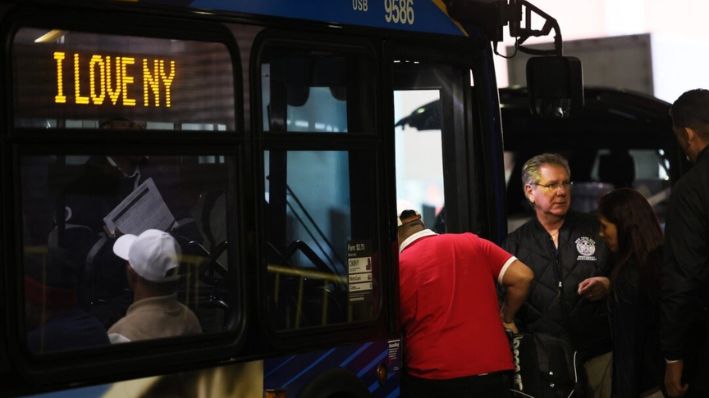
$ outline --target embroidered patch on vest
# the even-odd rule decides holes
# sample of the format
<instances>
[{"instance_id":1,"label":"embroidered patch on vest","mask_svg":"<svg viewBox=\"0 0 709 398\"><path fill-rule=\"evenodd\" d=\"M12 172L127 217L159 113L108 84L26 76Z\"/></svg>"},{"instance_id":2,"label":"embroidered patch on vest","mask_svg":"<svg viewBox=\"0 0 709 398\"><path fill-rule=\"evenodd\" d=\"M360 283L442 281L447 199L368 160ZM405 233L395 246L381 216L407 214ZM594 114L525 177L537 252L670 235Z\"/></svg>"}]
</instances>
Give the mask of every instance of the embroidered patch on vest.
<instances>
[{"instance_id":1,"label":"embroidered patch on vest","mask_svg":"<svg viewBox=\"0 0 709 398\"><path fill-rule=\"evenodd\" d=\"M594 256L596 248L594 240L588 237L582 236L575 241L577 250L579 254L576 260L597 261L596 257Z\"/></svg>"}]
</instances>

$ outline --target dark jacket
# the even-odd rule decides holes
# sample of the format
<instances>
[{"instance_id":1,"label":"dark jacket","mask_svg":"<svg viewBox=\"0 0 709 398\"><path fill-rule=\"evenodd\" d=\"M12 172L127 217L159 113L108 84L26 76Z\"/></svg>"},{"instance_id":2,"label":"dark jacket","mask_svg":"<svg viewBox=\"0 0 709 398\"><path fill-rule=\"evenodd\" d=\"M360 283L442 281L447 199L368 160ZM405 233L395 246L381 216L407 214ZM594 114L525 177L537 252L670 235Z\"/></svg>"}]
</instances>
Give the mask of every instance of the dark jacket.
<instances>
[{"instance_id":1,"label":"dark jacket","mask_svg":"<svg viewBox=\"0 0 709 398\"><path fill-rule=\"evenodd\" d=\"M656 281L645 279L641 280L640 271L636 263L627 263L616 276L608 299L613 347L613 366L612 385L613 397L638 397L641 393L661 386L664 374L664 362L659 347L659 294ZM657 252L657 260L659 263L662 253Z\"/></svg>"},{"instance_id":2,"label":"dark jacket","mask_svg":"<svg viewBox=\"0 0 709 398\"><path fill-rule=\"evenodd\" d=\"M73 308L64 312L59 313L52 317L44 324L28 332L27 337L27 344L32 353L43 353L79 349L104 345L108 345L109 341L106 330L98 320L79 308Z\"/></svg>"},{"instance_id":3,"label":"dark jacket","mask_svg":"<svg viewBox=\"0 0 709 398\"><path fill-rule=\"evenodd\" d=\"M525 304L518 314L519 326L523 331L543 332L566 337L579 352L579 359L583 361L594 356L610 351L611 347L606 305L604 300L592 302L577 294L578 284L590 276L608 276L608 250L598 235L598 223L595 217L569 211L559 232L559 249L555 248L551 237L535 217L508 236L503 246L534 271L535 277Z\"/></svg>"},{"instance_id":4,"label":"dark jacket","mask_svg":"<svg viewBox=\"0 0 709 398\"><path fill-rule=\"evenodd\" d=\"M704 348L708 353L707 307L709 303L709 236L709 146L698 155L696 164L683 176L673 189L669 207L665 235L665 257L662 272L661 327L661 342L663 353L667 359L676 359L693 360L691 353L698 353ZM707 369L704 375L698 377L705 385L709 385L709 380L704 376L709 375L709 354L704 354L704 358L694 358L702 368ZM690 389L698 384L689 381Z\"/></svg>"}]
</instances>

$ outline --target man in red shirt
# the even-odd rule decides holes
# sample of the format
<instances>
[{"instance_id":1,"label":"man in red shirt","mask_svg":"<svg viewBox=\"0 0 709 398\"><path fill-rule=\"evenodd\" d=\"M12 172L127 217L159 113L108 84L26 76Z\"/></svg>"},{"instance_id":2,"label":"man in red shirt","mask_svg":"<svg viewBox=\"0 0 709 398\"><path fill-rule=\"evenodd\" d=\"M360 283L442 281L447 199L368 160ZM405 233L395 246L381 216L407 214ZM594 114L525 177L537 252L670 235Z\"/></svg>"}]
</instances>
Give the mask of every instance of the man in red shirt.
<instances>
[{"instance_id":1,"label":"man in red shirt","mask_svg":"<svg viewBox=\"0 0 709 398\"><path fill-rule=\"evenodd\" d=\"M531 269L493 243L471 233L455 234L437 234L425 228L420 215L412 210L404 210L400 216L401 224L398 229L401 320L404 336L405 368L401 389L402 397L486 397L497 398L510 396L512 357L505 329L517 330L513 322L515 314L525 300L533 275ZM506 287L505 300L501 309L498 300L496 282Z\"/></svg>"}]
</instances>

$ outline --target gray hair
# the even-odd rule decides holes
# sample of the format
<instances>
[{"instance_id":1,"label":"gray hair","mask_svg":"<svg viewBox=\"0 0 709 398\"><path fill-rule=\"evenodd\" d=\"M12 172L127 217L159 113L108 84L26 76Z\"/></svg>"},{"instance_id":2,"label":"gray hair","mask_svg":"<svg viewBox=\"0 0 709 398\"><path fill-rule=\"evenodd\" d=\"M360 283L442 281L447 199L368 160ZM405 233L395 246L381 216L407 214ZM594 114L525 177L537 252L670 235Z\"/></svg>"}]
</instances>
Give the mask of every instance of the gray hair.
<instances>
[{"instance_id":1,"label":"gray hair","mask_svg":"<svg viewBox=\"0 0 709 398\"><path fill-rule=\"evenodd\" d=\"M571 174L570 168L567 160L561 155L554 153L544 153L535 156L526 161L522 168L522 172L521 179L522 177L523 188L528 184L537 184L541 178L540 168L544 164L562 167L570 178Z\"/></svg>"}]
</instances>

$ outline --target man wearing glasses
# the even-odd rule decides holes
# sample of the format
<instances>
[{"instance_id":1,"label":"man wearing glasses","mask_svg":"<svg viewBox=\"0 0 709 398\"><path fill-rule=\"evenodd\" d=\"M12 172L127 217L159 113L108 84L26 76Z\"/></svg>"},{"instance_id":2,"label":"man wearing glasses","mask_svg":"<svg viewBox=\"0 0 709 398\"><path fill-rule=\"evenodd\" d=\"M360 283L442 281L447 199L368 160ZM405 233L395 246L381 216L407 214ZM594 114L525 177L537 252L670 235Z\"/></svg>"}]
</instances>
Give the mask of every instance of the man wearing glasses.
<instances>
[{"instance_id":1,"label":"man wearing glasses","mask_svg":"<svg viewBox=\"0 0 709 398\"><path fill-rule=\"evenodd\" d=\"M605 299L609 286L608 250L598 235L599 226L596 217L571 211L571 175L567 160L558 154L544 153L527 160L522 169L522 180L524 193L535 213L535 217L510 234L503 247L532 269L535 276L527 301L517 315L519 329L526 332L541 333L564 338L577 353L577 363L583 363L586 370L591 397L610 397L611 346Z\"/></svg>"}]
</instances>

